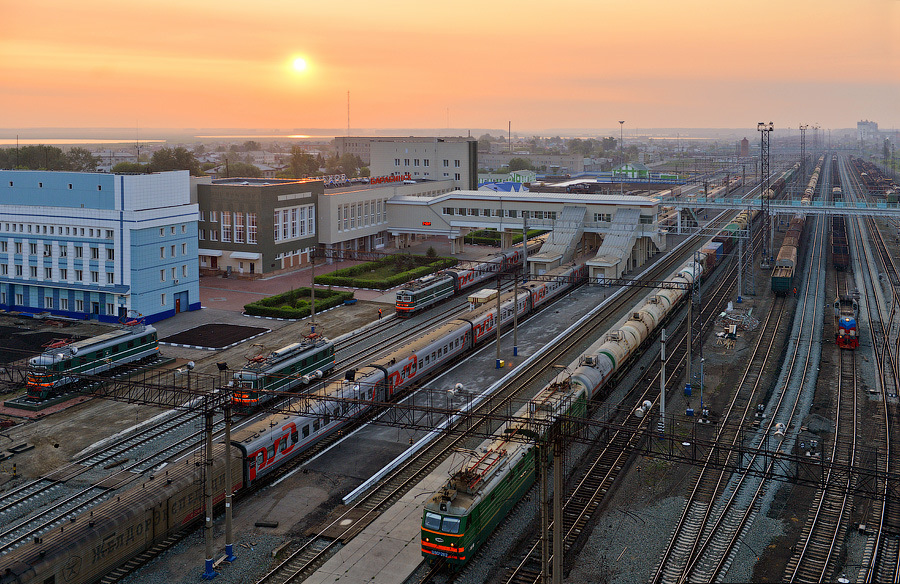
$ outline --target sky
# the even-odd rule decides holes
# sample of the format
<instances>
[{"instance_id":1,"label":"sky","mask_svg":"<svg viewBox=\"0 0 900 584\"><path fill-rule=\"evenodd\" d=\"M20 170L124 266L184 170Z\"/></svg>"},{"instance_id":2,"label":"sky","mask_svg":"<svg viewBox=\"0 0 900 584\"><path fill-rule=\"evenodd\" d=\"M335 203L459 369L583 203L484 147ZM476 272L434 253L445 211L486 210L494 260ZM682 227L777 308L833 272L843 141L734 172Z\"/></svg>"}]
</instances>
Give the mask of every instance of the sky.
<instances>
[{"instance_id":1,"label":"sky","mask_svg":"<svg viewBox=\"0 0 900 584\"><path fill-rule=\"evenodd\" d=\"M617 128L620 119L630 128L755 128L757 121L772 121L781 128L806 124L845 129L864 119L876 121L882 129L900 128L900 0L758 0L749 3L718 0L603 0L410 2L405 0L308 2L293 0L155 0L148 2L93 0L0 0L0 128L64 127L171 128L347 128L348 110L352 128L506 128L534 132L572 128ZM297 57L306 60L305 70L292 67Z\"/></svg>"}]
</instances>

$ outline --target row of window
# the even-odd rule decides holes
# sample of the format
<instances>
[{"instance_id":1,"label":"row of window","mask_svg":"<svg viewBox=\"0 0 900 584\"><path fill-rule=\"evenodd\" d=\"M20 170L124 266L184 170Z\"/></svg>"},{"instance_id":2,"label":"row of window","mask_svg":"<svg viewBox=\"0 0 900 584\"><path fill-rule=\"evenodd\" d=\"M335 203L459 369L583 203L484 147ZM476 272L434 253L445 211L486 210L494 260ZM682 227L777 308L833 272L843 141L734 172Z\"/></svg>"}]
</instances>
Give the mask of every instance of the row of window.
<instances>
[{"instance_id":1,"label":"row of window","mask_svg":"<svg viewBox=\"0 0 900 584\"><path fill-rule=\"evenodd\" d=\"M164 226L159 229L159 237L165 237L166 229ZM170 235L176 235L176 226L169 226ZM181 224L180 231L183 235L187 232L186 228L186 224Z\"/></svg>"},{"instance_id":2,"label":"row of window","mask_svg":"<svg viewBox=\"0 0 900 584\"><path fill-rule=\"evenodd\" d=\"M26 248L28 255L39 255L39 250L38 243L28 243L28 247L25 248L23 242L13 242L13 254L23 254ZM90 259L100 260L100 247L87 247L90 251ZM52 244L43 244L42 251L44 257L52 257ZM74 258L83 258L85 246L75 245L74 248L75 254ZM115 261L115 252L114 248L106 248L105 259L109 261ZM8 241L0 241L0 253L9 253L10 248ZM68 246L59 245L59 257L68 257Z\"/></svg>"},{"instance_id":3,"label":"row of window","mask_svg":"<svg viewBox=\"0 0 900 584\"><path fill-rule=\"evenodd\" d=\"M13 233L22 233L52 235L62 235L83 237L113 239L115 231L107 229L79 227L52 225L45 225L14 223L3 223L3 231Z\"/></svg>"},{"instance_id":4,"label":"row of window","mask_svg":"<svg viewBox=\"0 0 900 584\"><path fill-rule=\"evenodd\" d=\"M177 281L177 267L171 267L170 269L172 281ZM187 265L181 265L181 277L185 279L188 275ZM160 282L165 282L167 269L160 269Z\"/></svg>"},{"instance_id":5,"label":"row of window","mask_svg":"<svg viewBox=\"0 0 900 584\"><path fill-rule=\"evenodd\" d=\"M337 209L337 227L338 231L343 231L375 225L384 223L388 221L385 199L378 199L369 201L339 205Z\"/></svg>"},{"instance_id":6,"label":"row of window","mask_svg":"<svg viewBox=\"0 0 900 584\"><path fill-rule=\"evenodd\" d=\"M402 166L410 167L409 166L417 167L421 166L426 167L430 167L430 159L423 159L413 158L415 159L404 158L402 161ZM461 168L461 160L457 159L453 161L453 168ZM443 168L450 168L450 159L443 159ZM396 167L401 166L401 159L397 157L394 161Z\"/></svg>"},{"instance_id":7,"label":"row of window","mask_svg":"<svg viewBox=\"0 0 900 584\"><path fill-rule=\"evenodd\" d=\"M73 183L68 183L67 185L69 190L73 190ZM37 182L38 188L43 188L43 182ZM9 187L14 187L14 181L9 181ZM97 185L97 189L98 191L102 191L102 185Z\"/></svg>"},{"instance_id":8,"label":"row of window","mask_svg":"<svg viewBox=\"0 0 900 584\"><path fill-rule=\"evenodd\" d=\"M476 208L456 208L448 207L442 209L442 214L450 216L470 216L493 217L498 217L534 219L548 219L555 220L557 217L557 211L536 211L508 209L504 210L498 209Z\"/></svg>"},{"instance_id":9,"label":"row of window","mask_svg":"<svg viewBox=\"0 0 900 584\"><path fill-rule=\"evenodd\" d=\"M174 245L169 246L170 252L169 257L173 258L177 256L176 252L177 246L173 244ZM160 259L166 259L166 246L160 246ZM181 243L181 255L183 256L187 255L187 243Z\"/></svg>"},{"instance_id":10,"label":"row of window","mask_svg":"<svg viewBox=\"0 0 900 584\"><path fill-rule=\"evenodd\" d=\"M276 209L274 212L274 241L284 241L296 238L314 236L316 227L315 224L315 206L311 204L286 208Z\"/></svg>"},{"instance_id":11,"label":"row of window","mask_svg":"<svg viewBox=\"0 0 900 584\"><path fill-rule=\"evenodd\" d=\"M53 268L49 267L43 267L43 279L50 281L69 281L69 274L70 272L68 268L59 268L59 278L53 278ZM74 276L73 282L82 282L87 283L84 277L85 270L80 269L75 269L71 271ZM101 272L93 270L89 270L90 283L100 283L100 276ZM24 266L20 265L13 265L13 275L17 277L24 277ZM0 275L5 276L10 276L10 265L3 262L0 266ZM115 276L114 272L105 272L105 278L106 284L115 284ZM38 278L39 270L38 266L29 266L29 276L32 278Z\"/></svg>"},{"instance_id":12,"label":"row of window","mask_svg":"<svg viewBox=\"0 0 900 584\"><path fill-rule=\"evenodd\" d=\"M43 300L43 308L48 309L56 309L65 311L70 310L70 302L68 297L61 296L58 300L57 306L52 296L45 296ZM85 301L79 298L75 298L74 303L74 312L85 312ZM23 293L15 293L14 298L16 306L27 306L25 302L25 298ZM106 303L106 315L116 314L116 307L114 303ZM0 304L7 305L7 293L3 291L0 295ZM93 312L99 312L100 307L99 303L94 302Z\"/></svg>"}]
</instances>

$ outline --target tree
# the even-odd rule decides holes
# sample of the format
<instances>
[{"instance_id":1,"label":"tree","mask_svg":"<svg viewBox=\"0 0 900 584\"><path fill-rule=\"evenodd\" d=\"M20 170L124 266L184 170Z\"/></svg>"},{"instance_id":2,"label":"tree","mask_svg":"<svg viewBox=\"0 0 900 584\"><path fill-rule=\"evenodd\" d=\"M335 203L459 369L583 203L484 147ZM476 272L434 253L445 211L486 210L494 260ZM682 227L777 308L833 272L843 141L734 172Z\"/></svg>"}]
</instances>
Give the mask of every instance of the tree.
<instances>
[{"instance_id":1,"label":"tree","mask_svg":"<svg viewBox=\"0 0 900 584\"><path fill-rule=\"evenodd\" d=\"M149 169L153 172L158 172L172 170L188 170L193 176L200 176L200 172L199 163L193 153L182 147L176 147L175 149L163 148L153 153L149 166Z\"/></svg>"},{"instance_id":2,"label":"tree","mask_svg":"<svg viewBox=\"0 0 900 584\"><path fill-rule=\"evenodd\" d=\"M489 134L484 134L478 138L478 152L490 152L491 147L491 143L495 139Z\"/></svg>"},{"instance_id":3,"label":"tree","mask_svg":"<svg viewBox=\"0 0 900 584\"><path fill-rule=\"evenodd\" d=\"M229 177L239 177L258 178L262 176L261 170L257 167L255 165L239 161L229 161L227 167L227 172Z\"/></svg>"},{"instance_id":4,"label":"tree","mask_svg":"<svg viewBox=\"0 0 900 584\"><path fill-rule=\"evenodd\" d=\"M302 178L316 173L319 169L319 165L315 157L305 151L299 146L294 145L291 150L291 156L290 165L291 173L294 178Z\"/></svg>"},{"instance_id":5,"label":"tree","mask_svg":"<svg viewBox=\"0 0 900 584\"><path fill-rule=\"evenodd\" d=\"M364 166L360 168L358 172L358 176L363 177L369 177L371 176L371 172L369 168Z\"/></svg>"},{"instance_id":6,"label":"tree","mask_svg":"<svg viewBox=\"0 0 900 584\"><path fill-rule=\"evenodd\" d=\"M16 148L10 148L0 151L0 168L15 168L29 170L69 170L69 164L61 149L55 147L43 145L29 145Z\"/></svg>"},{"instance_id":7,"label":"tree","mask_svg":"<svg viewBox=\"0 0 900 584\"><path fill-rule=\"evenodd\" d=\"M242 150L246 152L253 151L258 151L262 149L259 143L253 140L249 140L244 142L242 146Z\"/></svg>"},{"instance_id":8,"label":"tree","mask_svg":"<svg viewBox=\"0 0 900 584\"><path fill-rule=\"evenodd\" d=\"M99 159L94 156L87 149L79 147L74 147L69 150L65 156L69 170L83 172L96 172Z\"/></svg>"},{"instance_id":9,"label":"tree","mask_svg":"<svg viewBox=\"0 0 900 584\"><path fill-rule=\"evenodd\" d=\"M519 170L534 170L534 166L529 159L518 157L516 157L509 160L509 172L513 172Z\"/></svg>"},{"instance_id":10,"label":"tree","mask_svg":"<svg viewBox=\"0 0 900 584\"><path fill-rule=\"evenodd\" d=\"M148 172L148 167L139 163L129 162L120 162L113 166L111 170L112 173L144 173Z\"/></svg>"}]
</instances>

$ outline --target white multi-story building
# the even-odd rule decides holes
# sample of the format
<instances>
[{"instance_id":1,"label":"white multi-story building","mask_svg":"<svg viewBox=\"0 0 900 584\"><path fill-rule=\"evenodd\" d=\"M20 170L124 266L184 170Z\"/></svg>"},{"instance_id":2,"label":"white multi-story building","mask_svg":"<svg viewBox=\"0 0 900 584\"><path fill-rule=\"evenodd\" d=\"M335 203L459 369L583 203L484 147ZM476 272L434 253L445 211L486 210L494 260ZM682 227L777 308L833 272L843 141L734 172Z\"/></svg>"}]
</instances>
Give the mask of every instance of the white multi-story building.
<instances>
[{"instance_id":1,"label":"white multi-story building","mask_svg":"<svg viewBox=\"0 0 900 584\"><path fill-rule=\"evenodd\" d=\"M371 138L369 143L370 159L370 172L372 177L408 175L411 180L453 181L456 189L477 189L477 142L474 138L456 137L407 137L405 138Z\"/></svg>"},{"instance_id":2,"label":"white multi-story building","mask_svg":"<svg viewBox=\"0 0 900 584\"><path fill-rule=\"evenodd\" d=\"M150 323L181 312L200 308L197 239L197 205L190 203L189 172L179 171L140 175L37 171L0 171L0 308L31 313L45 312L75 318L90 318L111 322L140 315Z\"/></svg>"}]
</instances>

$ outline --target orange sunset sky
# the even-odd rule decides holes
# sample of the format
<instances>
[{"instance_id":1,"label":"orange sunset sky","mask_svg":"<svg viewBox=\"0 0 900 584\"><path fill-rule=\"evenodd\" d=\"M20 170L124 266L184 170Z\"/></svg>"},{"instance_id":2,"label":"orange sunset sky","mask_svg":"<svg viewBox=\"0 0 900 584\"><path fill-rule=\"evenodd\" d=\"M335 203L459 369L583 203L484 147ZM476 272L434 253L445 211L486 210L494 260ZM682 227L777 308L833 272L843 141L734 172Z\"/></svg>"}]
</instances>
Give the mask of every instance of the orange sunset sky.
<instances>
[{"instance_id":1,"label":"orange sunset sky","mask_svg":"<svg viewBox=\"0 0 900 584\"><path fill-rule=\"evenodd\" d=\"M605 0L408 2L404 1L189 0L115 1L0 0L0 128L66 127L217 128L347 128L347 91L351 101L351 126L357 128L506 128L508 120L520 131L568 128L615 128L621 118L630 127L752 127L762 119L783 127L807 123L829 128L853 127L861 118L877 121L882 129L900 127L900 0L814 1ZM300 56L308 66L297 72L291 65Z\"/></svg>"}]
</instances>

